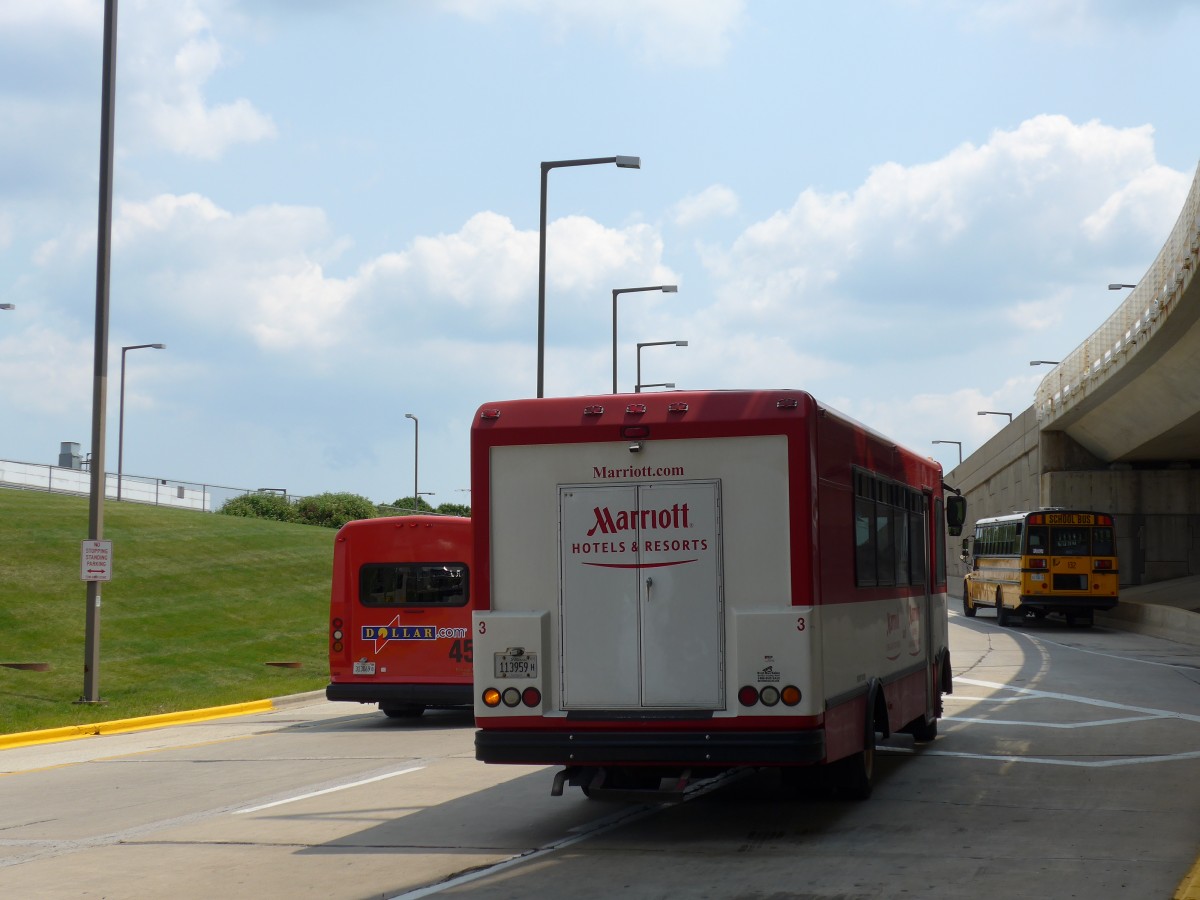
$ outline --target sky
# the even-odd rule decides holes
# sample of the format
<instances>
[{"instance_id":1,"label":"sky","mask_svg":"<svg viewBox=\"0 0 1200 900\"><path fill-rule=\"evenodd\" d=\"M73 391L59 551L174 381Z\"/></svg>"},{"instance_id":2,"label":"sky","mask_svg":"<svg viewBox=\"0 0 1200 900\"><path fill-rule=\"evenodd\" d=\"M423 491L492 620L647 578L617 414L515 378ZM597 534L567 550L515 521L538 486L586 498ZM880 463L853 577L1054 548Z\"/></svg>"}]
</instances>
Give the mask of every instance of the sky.
<instances>
[{"instance_id":1,"label":"sky","mask_svg":"<svg viewBox=\"0 0 1200 900\"><path fill-rule=\"evenodd\" d=\"M122 0L119 7L105 464L116 472L121 347L164 342L126 354L124 473L297 495L348 491L384 504L413 494L414 447L427 503L469 503L469 428L479 405L536 395L540 162L637 155L641 169L599 165L552 169L547 191L545 395L609 394L612 387L612 290L677 283L678 293L634 292L618 297L618 390L633 391L639 343L688 340L641 350L642 382L690 389L795 387L952 469L961 450L969 455L1007 423L978 410L1022 412L1049 369L1028 361L1061 359L1102 323L1123 298L1105 285L1140 280L1173 228L1200 160L1200 121L1190 100L1200 8L1196 0L614 0ZM56 465L63 440L90 451L95 337L103 0L0 0L0 301L16 307L0 313L0 460Z\"/></svg>"}]
</instances>

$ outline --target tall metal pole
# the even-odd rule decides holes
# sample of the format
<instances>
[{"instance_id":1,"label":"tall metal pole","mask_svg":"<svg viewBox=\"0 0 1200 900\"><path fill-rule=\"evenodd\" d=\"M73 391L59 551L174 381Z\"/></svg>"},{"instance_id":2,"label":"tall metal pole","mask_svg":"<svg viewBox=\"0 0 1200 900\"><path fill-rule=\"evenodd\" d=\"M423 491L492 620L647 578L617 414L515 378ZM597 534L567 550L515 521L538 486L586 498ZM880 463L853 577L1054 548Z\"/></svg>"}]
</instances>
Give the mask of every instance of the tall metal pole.
<instances>
[{"instance_id":1,"label":"tall metal pole","mask_svg":"<svg viewBox=\"0 0 1200 900\"><path fill-rule=\"evenodd\" d=\"M640 168L640 157L615 156L611 157L552 161L542 161L541 166L539 236L537 379L537 397L542 398L544 394L545 320L545 284L548 174L551 168L615 163L618 168Z\"/></svg>"},{"instance_id":2,"label":"tall metal pole","mask_svg":"<svg viewBox=\"0 0 1200 900\"><path fill-rule=\"evenodd\" d=\"M117 0L105 0L104 10L99 205L98 215L93 402L88 540L102 540L105 484L105 427L108 353L109 295L109 265L111 249L112 190L116 76ZM88 580L85 633L84 687L80 703L99 703L99 642L101 597L100 582Z\"/></svg>"},{"instance_id":3,"label":"tall metal pole","mask_svg":"<svg viewBox=\"0 0 1200 900\"><path fill-rule=\"evenodd\" d=\"M121 368L119 402L119 421L117 489L116 499L119 503L122 498L123 464L123 426L126 366L126 355L128 348L123 347L121 355Z\"/></svg>"},{"instance_id":4,"label":"tall metal pole","mask_svg":"<svg viewBox=\"0 0 1200 900\"><path fill-rule=\"evenodd\" d=\"M612 294L613 299L612 320L612 393L616 395L618 391L617 368L617 299L620 294L626 293L648 291L661 291L665 293L674 293L678 291L677 285L656 285L631 288L613 289ZM640 375L637 381L640 382Z\"/></svg>"},{"instance_id":5,"label":"tall metal pole","mask_svg":"<svg viewBox=\"0 0 1200 900\"><path fill-rule=\"evenodd\" d=\"M121 501L122 497L123 467L123 428L126 363L126 353L130 350L146 348L165 349L166 345L161 343L141 344L122 347L119 404L118 464L116 500Z\"/></svg>"},{"instance_id":6,"label":"tall metal pole","mask_svg":"<svg viewBox=\"0 0 1200 900\"><path fill-rule=\"evenodd\" d=\"M418 476L419 454L419 421L417 417L409 413L405 413L405 417L412 419L414 423L414 489L413 493L414 499L414 512L419 512L419 485Z\"/></svg>"}]
</instances>

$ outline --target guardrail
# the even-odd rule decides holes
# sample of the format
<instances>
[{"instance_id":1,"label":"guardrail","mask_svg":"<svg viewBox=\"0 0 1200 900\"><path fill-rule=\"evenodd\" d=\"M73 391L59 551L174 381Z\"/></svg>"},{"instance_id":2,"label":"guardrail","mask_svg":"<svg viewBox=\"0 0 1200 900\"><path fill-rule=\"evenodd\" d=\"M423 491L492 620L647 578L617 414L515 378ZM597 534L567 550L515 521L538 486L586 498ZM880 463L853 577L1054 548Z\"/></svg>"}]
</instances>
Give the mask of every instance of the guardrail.
<instances>
[{"instance_id":1,"label":"guardrail","mask_svg":"<svg viewBox=\"0 0 1200 900\"><path fill-rule=\"evenodd\" d=\"M1088 338L1063 359L1042 381L1036 391L1035 407L1037 418L1043 425L1081 400L1102 381L1106 372L1130 358L1138 351L1176 308L1200 261L1200 166L1198 166L1190 190L1178 219L1167 241L1148 271L1113 314Z\"/></svg>"},{"instance_id":2,"label":"guardrail","mask_svg":"<svg viewBox=\"0 0 1200 900\"><path fill-rule=\"evenodd\" d=\"M191 482L173 479L123 474L121 478L121 500L146 504L212 512L220 509L226 501L235 497L258 492L259 490ZM90 492L91 473L85 470L33 463L0 460L0 486L88 496ZM117 474L105 473L105 497L114 500L117 496ZM299 498L286 495L290 501Z\"/></svg>"}]
</instances>

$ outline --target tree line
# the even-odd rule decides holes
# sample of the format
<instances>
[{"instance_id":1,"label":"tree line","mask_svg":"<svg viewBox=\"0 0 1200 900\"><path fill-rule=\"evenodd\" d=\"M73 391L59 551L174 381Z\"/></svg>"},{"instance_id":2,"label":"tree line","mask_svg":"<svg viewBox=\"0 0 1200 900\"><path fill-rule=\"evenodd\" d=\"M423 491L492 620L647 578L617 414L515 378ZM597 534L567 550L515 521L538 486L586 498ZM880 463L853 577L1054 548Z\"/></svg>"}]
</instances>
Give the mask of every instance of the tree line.
<instances>
[{"instance_id":1,"label":"tree line","mask_svg":"<svg viewBox=\"0 0 1200 900\"><path fill-rule=\"evenodd\" d=\"M385 516L399 516L419 513L470 517L470 506L463 504L443 503L435 508L418 496L415 504L412 497L400 497L391 504L377 504L363 496L347 493L325 493L292 500L281 494L269 492L255 492L232 498L224 503L217 511L221 514L327 527L338 528L350 521Z\"/></svg>"}]
</instances>

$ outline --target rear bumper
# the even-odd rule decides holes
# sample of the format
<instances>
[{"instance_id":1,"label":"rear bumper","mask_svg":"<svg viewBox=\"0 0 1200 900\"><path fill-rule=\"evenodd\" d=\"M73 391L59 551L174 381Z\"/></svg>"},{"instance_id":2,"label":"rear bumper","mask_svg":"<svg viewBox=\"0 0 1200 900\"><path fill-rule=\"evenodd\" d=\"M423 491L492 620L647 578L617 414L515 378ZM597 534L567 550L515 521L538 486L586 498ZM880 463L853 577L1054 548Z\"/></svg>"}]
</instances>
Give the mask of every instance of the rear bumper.
<instances>
[{"instance_id":1,"label":"rear bumper","mask_svg":"<svg viewBox=\"0 0 1200 900\"><path fill-rule=\"evenodd\" d=\"M624 731L582 732L491 730L477 730L475 738L476 758L484 762L553 765L675 764L682 765L748 765L815 764L825 758L825 740L823 730L755 732L636 732Z\"/></svg>"},{"instance_id":2,"label":"rear bumper","mask_svg":"<svg viewBox=\"0 0 1200 900\"><path fill-rule=\"evenodd\" d=\"M431 707L447 707L470 706L473 702L473 685L429 685L373 683L330 683L326 689L327 700L367 703L409 704Z\"/></svg>"},{"instance_id":3,"label":"rear bumper","mask_svg":"<svg viewBox=\"0 0 1200 900\"><path fill-rule=\"evenodd\" d=\"M1083 596L1073 597L1049 597L1038 595L1020 595L1020 608L1033 609L1040 609L1050 612L1067 612L1092 610L1105 611L1115 608L1118 604L1118 597Z\"/></svg>"}]
</instances>

